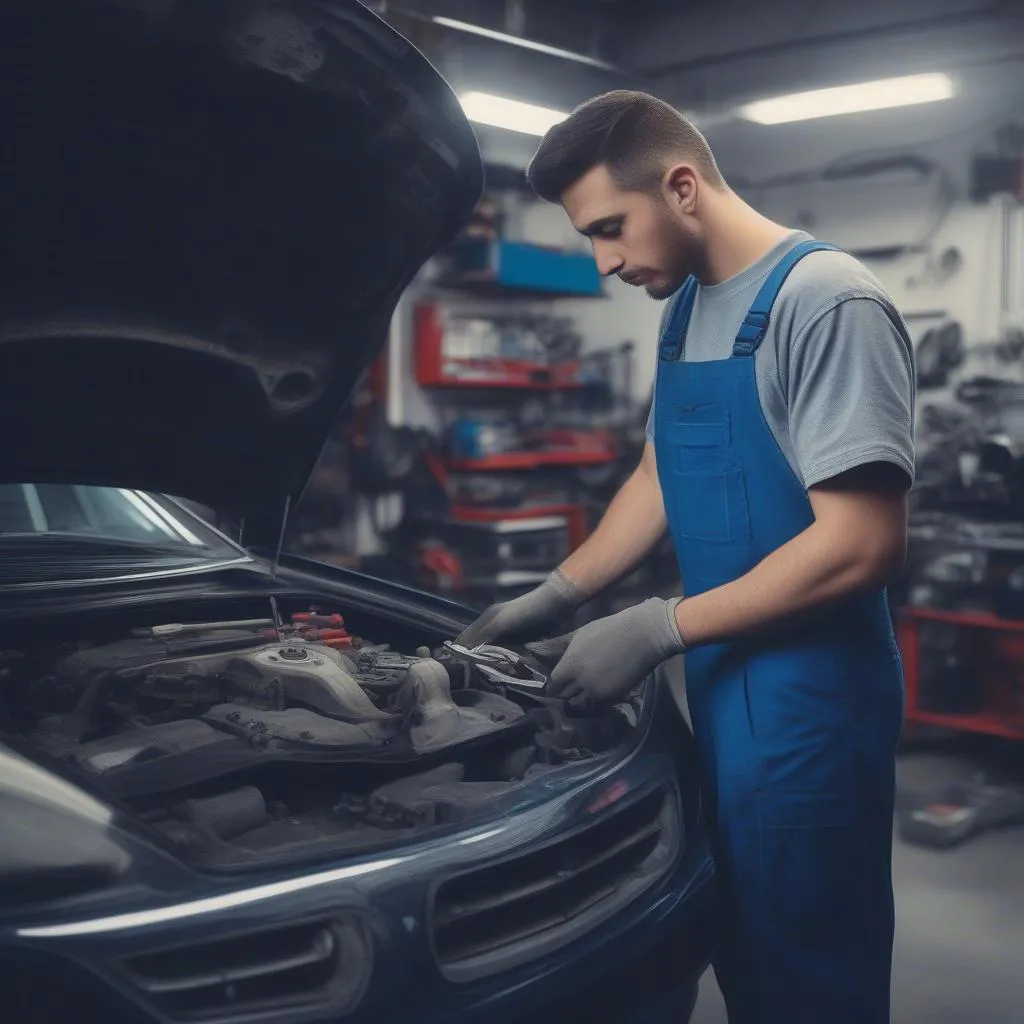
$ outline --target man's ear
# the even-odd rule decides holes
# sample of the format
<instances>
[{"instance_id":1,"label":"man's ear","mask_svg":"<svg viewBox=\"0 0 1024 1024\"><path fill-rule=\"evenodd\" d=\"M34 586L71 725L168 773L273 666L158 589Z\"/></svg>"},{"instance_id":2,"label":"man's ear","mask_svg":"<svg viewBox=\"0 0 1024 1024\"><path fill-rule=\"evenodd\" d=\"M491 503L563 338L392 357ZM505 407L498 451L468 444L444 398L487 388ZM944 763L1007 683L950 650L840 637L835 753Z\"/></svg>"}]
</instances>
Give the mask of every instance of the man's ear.
<instances>
[{"instance_id":1,"label":"man's ear","mask_svg":"<svg viewBox=\"0 0 1024 1024\"><path fill-rule=\"evenodd\" d=\"M698 176L695 169L691 165L684 163L678 163L668 168L663 177L663 188L667 198L673 207L683 213L691 214L695 211L698 189Z\"/></svg>"}]
</instances>

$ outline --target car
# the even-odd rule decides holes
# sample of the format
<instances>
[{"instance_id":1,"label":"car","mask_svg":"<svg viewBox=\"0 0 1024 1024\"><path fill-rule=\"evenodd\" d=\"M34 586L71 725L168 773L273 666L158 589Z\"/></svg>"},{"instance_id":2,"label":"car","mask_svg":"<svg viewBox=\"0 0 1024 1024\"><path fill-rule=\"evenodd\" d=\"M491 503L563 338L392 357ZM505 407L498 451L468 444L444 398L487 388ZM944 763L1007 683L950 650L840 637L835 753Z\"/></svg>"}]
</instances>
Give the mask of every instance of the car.
<instances>
[{"instance_id":1,"label":"car","mask_svg":"<svg viewBox=\"0 0 1024 1024\"><path fill-rule=\"evenodd\" d=\"M716 940L716 874L701 811L694 742L670 688L652 676L618 706L573 710L544 692L549 665L527 646L464 648L454 641L473 615L444 599L283 551L289 517L348 396L380 348L398 298L422 265L456 236L482 191L481 158L470 126L445 81L408 42L355 0L23 0L0 13L8 152L0 173L8 208L0 353L0 958L3 1020L407 1024L599 1018L604 1024L688 1019ZM230 538L195 509L214 509L239 527Z\"/></svg>"}]
</instances>

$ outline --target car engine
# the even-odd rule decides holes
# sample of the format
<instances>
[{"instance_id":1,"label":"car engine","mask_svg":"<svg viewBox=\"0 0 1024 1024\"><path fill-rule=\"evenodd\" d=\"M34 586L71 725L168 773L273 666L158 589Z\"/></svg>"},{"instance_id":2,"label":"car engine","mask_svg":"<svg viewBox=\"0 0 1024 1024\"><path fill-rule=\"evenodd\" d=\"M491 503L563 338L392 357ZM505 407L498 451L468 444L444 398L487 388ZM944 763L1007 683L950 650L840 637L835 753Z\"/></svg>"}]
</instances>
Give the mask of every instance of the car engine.
<instances>
[{"instance_id":1,"label":"car engine","mask_svg":"<svg viewBox=\"0 0 1024 1024\"><path fill-rule=\"evenodd\" d=\"M37 748L137 814L164 839L198 863L222 864L276 856L300 847L356 846L468 819L539 774L615 747L630 731L636 712L630 705L583 715L544 695L546 667L528 652L490 646L468 649L451 642L405 654L349 634L341 615L298 611L286 622L276 618L197 623L161 623L97 645L79 641L40 664L37 657L7 651L4 717Z\"/></svg>"}]
</instances>

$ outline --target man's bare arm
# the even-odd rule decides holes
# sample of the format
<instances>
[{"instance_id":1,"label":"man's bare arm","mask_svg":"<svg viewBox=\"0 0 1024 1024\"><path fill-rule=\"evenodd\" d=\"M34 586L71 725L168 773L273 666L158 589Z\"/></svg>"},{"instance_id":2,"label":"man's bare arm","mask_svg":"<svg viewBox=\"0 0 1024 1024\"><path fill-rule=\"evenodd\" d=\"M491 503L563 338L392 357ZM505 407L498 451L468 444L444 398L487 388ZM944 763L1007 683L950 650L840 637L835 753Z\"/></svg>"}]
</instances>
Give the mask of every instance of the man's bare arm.
<instances>
[{"instance_id":1,"label":"man's bare arm","mask_svg":"<svg viewBox=\"0 0 1024 1024\"><path fill-rule=\"evenodd\" d=\"M659 485L653 444L647 442L640 465L618 491L594 532L560 567L568 579L587 595L596 594L637 567L661 538L667 526L661 490Z\"/></svg>"},{"instance_id":2,"label":"man's bare arm","mask_svg":"<svg viewBox=\"0 0 1024 1024\"><path fill-rule=\"evenodd\" d=\"M485 643L495 643L517 639L524 641L553 636L550 629L558 629L583 603L636 566L664 533L666 521L656 469L653 445L647 444L641 464L620 489L591 537L539 586L524 595L489 606L459 637L459 642L470 647Z\"/></svg>"},{"instance_id":3,"label":"man's bare arm","mask_svg":"<svg viewBox=\"0 0 1024 1024\"><path fill-rule=\"evenodd\" d=\"M883 583L905 561L908 508L905 475L897 467L881 463L861 467L808 490L816 522L738 579L697 596L683 599L676 607L676 621L686 646L694 647L763 632L863 589Z\"/></svg>"}]
</instances>

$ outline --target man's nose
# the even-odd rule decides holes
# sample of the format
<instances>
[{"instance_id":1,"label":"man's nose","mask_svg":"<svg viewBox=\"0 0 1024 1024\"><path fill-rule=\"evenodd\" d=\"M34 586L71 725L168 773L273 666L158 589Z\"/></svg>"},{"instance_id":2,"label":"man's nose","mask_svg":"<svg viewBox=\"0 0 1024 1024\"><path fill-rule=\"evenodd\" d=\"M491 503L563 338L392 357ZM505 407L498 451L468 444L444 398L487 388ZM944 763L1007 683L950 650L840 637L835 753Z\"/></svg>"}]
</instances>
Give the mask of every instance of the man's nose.
<instances>
[{"instance_id":1,"label":"man's nose","mask_svg":"<svg viewBox=\"0 0 1024 1024\"><path fill-rule=\"evenodd\" d=\"M594 244L593 248L596 263L600 274L604 277L609 277L619 272L624 264L623 257L610 247Z\"/></svg>"}]
</instances>

